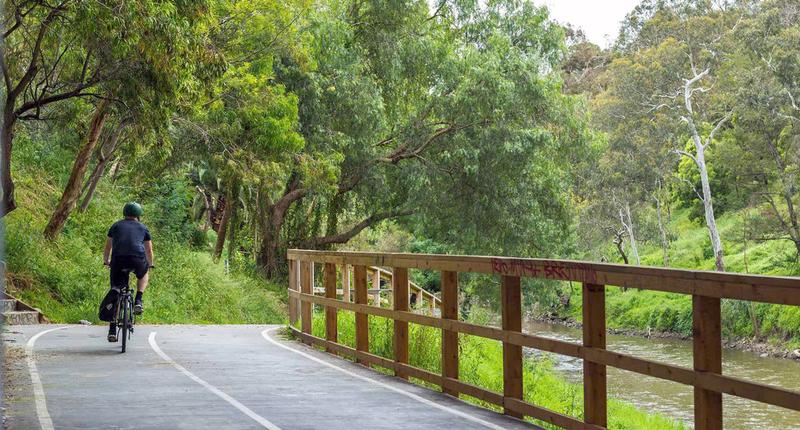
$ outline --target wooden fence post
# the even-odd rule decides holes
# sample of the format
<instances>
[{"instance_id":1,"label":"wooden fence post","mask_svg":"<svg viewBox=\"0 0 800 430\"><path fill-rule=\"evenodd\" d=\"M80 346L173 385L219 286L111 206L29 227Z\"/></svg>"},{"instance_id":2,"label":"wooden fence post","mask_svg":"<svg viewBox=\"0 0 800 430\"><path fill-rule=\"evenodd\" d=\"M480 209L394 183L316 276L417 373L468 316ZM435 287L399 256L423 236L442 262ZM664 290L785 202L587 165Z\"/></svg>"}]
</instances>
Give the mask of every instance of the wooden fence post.
<instances>
[{"instance_id":1,"label":"wooden fence post","mask_svg":"<svg viewBox=\"0 0 800 430\"><path fill-rule=\"evenodd\" d=\"M360 312L355 312L355 319L356 350L369 352L369 334L368 315ZM366 266L360 265L354 267L355 303L367 305L368 301L367 276ZM362 363L362 361L357 359L357 362Z\"/></svg>"},{"instance_id":2,"label":"wooden fence post","mask_svg":"<svg viewBox=\"0 0 800 430\"><path fill-rule=\"evenodd\" d=\"M408 273L408 269L404 268L394 268L392 278L393 309L399 311L409 311L409 296L408 292L409 286ZM395 362L408 364L409 354L408 355L409 336L408 331L409 329L408 322L403 321L393 320L394 328L394 336L393 341ZM395 375L404 379L408 379L408 375L403 370L396 370Z\"/></svg>"},{"instance_id":3,"label":"wooden fence post","mask_svg":"<svg viewBox=\"0 0 800 430\"><path fill-rule=\"evenodd\" d=\"M301 265L299 261L295 261L294 268L294 288L297 292L301 291L300 284L300 279ZM301 299L294 299L295 315L295 323L296 325L300 317Z\"/></svg>"},{"instance_id":4,"label":"wooden fence post","mask_svg":"<svg viewBox=\"0 0 800 430\"><path fill-rule=\"evenodd\" d=\"M294 260L288 260L289 270L289 290L297 290L297 274L296 267L298 262ZM289 322L290 326L294 326L297 322L297 316L298 312L297 307L297 302L295 298L290 297L288 301L289 313Z\"/></svg>"},{"instance_id":5,"label":"wooden fence post","mask_svg":"<svg viewBox=\"0 0 800 430\"><path fill-rule=\"evenodd\" d=\"M441 274L442 303L441 308L441 318L455 320L459 320L458 309L458 272L444 271ZM458 333L448 330L442 330L442 375L447 378L459 379L459 344ZM450 389L443 386L443 393L458 397L459 393L457 390Z\"/></svg>"},{"instance_id":6,"label":"wooden fence post","mask_svg":"<svg viewBox=\"0 0 800 430\"><path fill-rule=\"evenodd\" d=\"M722 373L721 342L721 319L720 298L693 295L693 357L694 371ZM722 412L722 394L717 392L694 387L694 422L696 430L721 430L723 421Z\"/></svg>"},{"instance_id":7,"label":"wooden fence post","mask_svg":"<svg viewBox=\"0 0 800 430\"><path fill-rule=\"evenodd\" d=\"M387 299L389 308L394 309L394 301L395 297L394 288L394 274L392 274L392 275L388 282L390 290L388 294L387 295ZM407 286L406 289L408 288Z\"/></svg>"},{"instance_id":8,"label":"wooden fence post","mask_svg":"<svg viewBox=\"0 0 800 430\"><path fill-rule=\"evenodd\" d=\"M373 272L373 276L372 280L373 288L375 292L373 296L373 305L381 308L381 294L380 287L381 289L380 280L380 271L377 267Z\"/></svg>"},{"instance_id":9,"label":"wooden fence post","mask_svg":"<svg viewBox=\"0 0 800 430\"><path fill-rule=\"evenodd\" d=\"M334 343L338 342L338 311L335 307L326 306L325 310L326 332L326 339ZM325 297L335 299L337 298L336 283L337 285L336 265L332 263L326 263L324 269L324 277ZM333 352L332 350L328 349L327 352Z\"/></svg>"},{"instance_id":10,"label":"wooden fence post","mask_svg":"<svg viewBox=\"0 0 800 430\"><path fill-rule=\"evenodd\" d=\"M502 329L506 331L521 332L522 328L521 317L521 286L519 277L511 276L502 276L501 289L502 323ZM503 344L504 398L523 399L523 380L522 347L504 342ZM518 418L523 418L520 413L504 408L504 413Z\"/></svg>"},{"instance_id":11,"label":"wooden fence post","mask_svg":"<svg viewBox=\"0 0 800 430\"><path fill-rule=\"evenodd\" d=\"M350 278L351 280L350 271L350 265L346 264L343 264L342 269L342 279L343 297L343 301L350 302L350 284L351 286Z\"/></svg>"},{"instance_id":12,"label":"wooden fence post","mask_svg":"<svg viewBox=\"0 0 800 430\"><path fill-rule=\"evenodd\" d=\"M583 310L583 346L606 349L605 301L605 285L584 283L582 288ZM606 366L601 364L593 363L587 360L583 360L584 396L584 409L585 423L607 427L607 383Z\"/></svg>"},{"instance_id":13,"label":"wooden fence post","mask_svg":"<svg viewBox=\"0 0 800 430\"><path fill-rule=\"evenodd\" d=\"M312 284L313 276L313 261L302 261L300 264L300 284L301 292L305 294L313 294L313 288ZM301 329L303 333L311 334L312 330L312 303L305 301L301 301Z\"/></svg>"}]
</instances>

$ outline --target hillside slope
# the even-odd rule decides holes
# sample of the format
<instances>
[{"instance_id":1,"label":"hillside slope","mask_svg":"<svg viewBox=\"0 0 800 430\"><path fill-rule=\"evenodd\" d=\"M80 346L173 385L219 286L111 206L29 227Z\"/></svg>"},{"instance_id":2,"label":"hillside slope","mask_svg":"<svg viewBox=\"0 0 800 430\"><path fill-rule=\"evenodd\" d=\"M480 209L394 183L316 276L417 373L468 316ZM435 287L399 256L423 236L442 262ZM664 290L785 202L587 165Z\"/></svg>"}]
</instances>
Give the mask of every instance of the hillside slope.
<instances>
[{"instance_id":1,"label":"hillside slope","mask_svg":"<svg viewBox=\"0 0 800 430\"><path fill-rule=\"evenodd\" d=\"M7 290L32 305L41 309L52 322L75 323L82 319L97 322L98 306L108 288L108 270L102 263L102 251L108 227L117 220L123 203L133 198L130 188L104 179L87 213L74 212L61 236L54 243L43 239L42 232L61 192L61 177L53 166L64 164L48 163L52 159L71 159L68 151L53 153L44 160L39 156L45 147L28 147L20 156L16 173L19 208L6 217ZM238 274L226 275L222 264L214 264L202 244L199 249L191 249L187 243L172 238L169 231L152 227L160 222L154 218L156 210L148 210L141 221L151 225L156 262L145 298L144 323L279 323L285 320L285 289L253 276ZM144 201L145 210L155 207L159 202Z\"/></svg>"},{"instance_id":2,"label":"hillside slope","mask_svg":"<svg viewBox=\"0 0 800 430\"><path fill-rule=\"evenodd\" d=\"M692 328L690 296L632 289L623 292L617 288L609 288L607 295L607 311L609 328L630 329L644 332L657 331L689 336ZM730 341L745 341L768 342L781 351L788 351L800 347L800 308L795 307L725 300L723 304L723 334ZM796 276L800 273L800 268L793 243L786 241L744 242L745 214L741 211L731 211L719 218L718 223L724 246L726 270L733 272L769 275ZM689 210L684 209L673 212L669 227L674 240L670 242L669 257L671 267L691 269L714 270L714 260L706 227L689 219ZM663 266L662 251L659 242L640 243L641 265ZM579 300L575 300L565 314L580 321L581 312ZM616 255L610 247L604 250L606 255Z\"/></svg>"}]
</instances>

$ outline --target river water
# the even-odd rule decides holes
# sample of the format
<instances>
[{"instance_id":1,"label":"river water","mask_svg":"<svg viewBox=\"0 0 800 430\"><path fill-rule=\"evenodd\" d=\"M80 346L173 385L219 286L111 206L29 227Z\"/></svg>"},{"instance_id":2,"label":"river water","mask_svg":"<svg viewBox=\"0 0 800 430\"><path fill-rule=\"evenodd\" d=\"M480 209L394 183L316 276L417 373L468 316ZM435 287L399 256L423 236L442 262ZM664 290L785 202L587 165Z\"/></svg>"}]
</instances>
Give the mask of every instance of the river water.
<instances>
[{"instance_id":1,"label":"river water","mask_svg":"<svg viewBox=\"0 0 800 430\"><path fill-rule=\"evenodd\" d=\"M690 386L608 367L608 389L609 395L633 404L645 410L660 413L691 425L693 420L693 392ZM761 357L755 353L729 349L723 349L723 374L792 390L800 391L800 362L784 359ZM724 426L725 430L780 429L800 429L800 413L786 409L732 396L723 395ZM607 335L607 349L655 361L692 368L692 341L673 339L649 339L633 336ZM527 333L581 344L582 330L560 325L528 321L525 327ZM582 360L556 354L547 354L554 361L556 369L572 382L582 383Z\"/></svg>"}]
</instances>

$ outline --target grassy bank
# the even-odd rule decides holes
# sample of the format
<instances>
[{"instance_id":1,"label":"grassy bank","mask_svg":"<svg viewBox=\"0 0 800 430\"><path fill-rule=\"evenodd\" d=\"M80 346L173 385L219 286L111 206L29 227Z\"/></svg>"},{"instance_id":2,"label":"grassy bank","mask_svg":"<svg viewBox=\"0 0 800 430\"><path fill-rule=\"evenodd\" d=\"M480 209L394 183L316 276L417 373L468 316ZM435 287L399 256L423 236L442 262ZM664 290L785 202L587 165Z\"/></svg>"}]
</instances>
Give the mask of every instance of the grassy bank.
<instances>
[{"instance_id":1,"label":"grassy bank","mask_svg":"<svg viewBox=\"0 0 800 430\"><path fill-rule=\"evenodd\" d=\"M607 325L612 328L667 332L687 336L691 334L691 297L684 295L629 289L623 292L620 288L608 288L607 293ZM723 335L729 340L739 340L743 339L769 343L784 350L800 348L800 308L796 307L725 300L723 304ZM744 242L745 222L744 213L740 211L727 213L717 221L724 243L726 271L768 275L796 276L800 274L800 266L795 258L795 247L787 241ZM673 211L670 230L676 238L670 243L669 256L671 267L691 269L714 270L714 259L710 249L707 228L689 220L689 209ZM641 243L642 265L663 266L663 256L659 243ZM581 300L572 300L569 308L560 313L565 316L581 321ZM605 255L616 255L609 248Z\"/></svg>"},{"instance_id":2,"label":"grassy bank","mask_svg":"<svg viewBox=\"0 0 800 430\"><path fill-rule=\"evenodd\" d=\"M56 153L42 159L41 153L46 147L20 153L20 168L16 173L19 208L5 218L6 230L7 289L28 303L39 308L54 322L75 323L82 319L97 322L98 306L108 288L108 269L102 265L102 250L109 226L117 220L123 203L136 197L134 190L103 181L95 199L86 214L75 212L68 222L62 235L54 242L44 240L42 232L62 190L64 177L63 166L46 161L69 155ZM186 240L176 236L174 225L164 222L170 215L165 207L172 203L159 195L145 202L144 222L151 227L157 266L152 272L150 286L145 296L144 323L278 323L285 320L285 289L257 277L240 274L226 275L222 265L211 262L207 241L192 248ZM178 194L177 202L181 215L186 212ZM141 189L154 189L159 185L143 185Z\"/></svg>"},{"instance_id":3,"label":"grassy bank","mask_svg":"<svg viewBox=\"0 0 800 430\"><path fill-rule=\"evenodd\" d=\"M582 386L568 382L553 369L553 363L546 358L527 357L524 363L524 395L526 401L582 420L583 412ZM460 334L459 376L461 380L495 392L502 392L503 377L502 346L501 342ZM436 373L441 373L441 336L439 330L409 323L409 361L411 365ZM622 401L610 399L608 407L610 429L686 429L686 426L661 415L650 414ZM369 342L371 353L387 358L393 358L392 338L393 334L392 321L384 318L369 316ZM345 311L339 311L339 343L355 348L354 313ZM324 338L324 316L320 311L314 314L313 334ZM467 401L496 410L499 408L474 398L464 397ZM546 428L557 429L557 427L537 421L532 421Z\"/></svg>"},{"instance_id":4,"label":"grassy bank","mask_svg":"<svg viewBox=\"0 0 800 430\"><path fill-rule=\"evenodd\" d=\"M692 298L686 295L629 289L623 292L620 288L607 288L606 299L607 327L614 329L631 330L644 333L649 332L671 333L680 336L689 337L692 331ZM800 348L800 310L796 307L746 302L734 300L723 300L722 307L723 337L730 342L745 340L766 343L781 351L787 351ZM579 300L573 300L573 305L562 314L580 322L582 318L582 308Z\"/></svg>"}]
</instances>

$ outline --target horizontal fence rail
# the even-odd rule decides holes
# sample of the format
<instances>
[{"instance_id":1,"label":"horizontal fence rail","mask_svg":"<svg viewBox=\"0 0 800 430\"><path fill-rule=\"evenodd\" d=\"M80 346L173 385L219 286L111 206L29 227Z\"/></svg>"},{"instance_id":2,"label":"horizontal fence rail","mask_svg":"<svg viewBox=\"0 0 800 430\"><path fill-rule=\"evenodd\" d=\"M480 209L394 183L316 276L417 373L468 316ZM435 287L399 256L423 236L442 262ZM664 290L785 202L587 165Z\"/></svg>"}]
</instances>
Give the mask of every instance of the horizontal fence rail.
<instances>
[{"instance_id":1,"label":"horizontal fence rail","mask_svg":"<svg viewBox=\"0 0 800 430\"><path fill-rule=\"evenodd\" d=\"M413 377L441 387L443 392L456 396L464 394L503 408L506 414L522 418L528 416L567 429L602 429L607 427L606 370L609 366L695 387L695 429L722 429L722 393L800 411L799 392L722 375L720 299L724 298L800 306L800 278L745 275L726 273L643 267L573 261L495 257L289 250L288 255L290 269L289 284L290 321L294 325L300 308L301 330L292 329L302 341L325 348L329 352L352 356L360 363L388 368L401 378ZM687 294L692 295L694 362L691 369L605 350L605 289L607 285ZM520 277L581 282L583 286L583 343L579 344L522 333ZM582 359L584 364L584 421L524 401L522 377L522 347L532 348ZM493 392L458 380L458 333L500 341L503 345L504 384L502 393ZM458 321L458 272L500 275L500 299L502 310L502 329ZM408 322L442 330L442 375L408 365ZM436 270L441 272L442 294L434 303L442 309L440 317L412 312L408 305L409 290L408 269ZM394 320L394 360L369 353L367 315ZM376 272L392 281L392 309L380 307L380 299L368 305L367 277L374 275L377 266L392 267L392 271ZM337 344L337 310L353 311L356 316L356 349ZM355 289L355 301L337 299L337 266L341 273L349 273L351 265ZM325 340L311 335L312 305L325 307ZM314 263L324 265L324 296L314 295Z\"/></svg>"}]
</instances>

